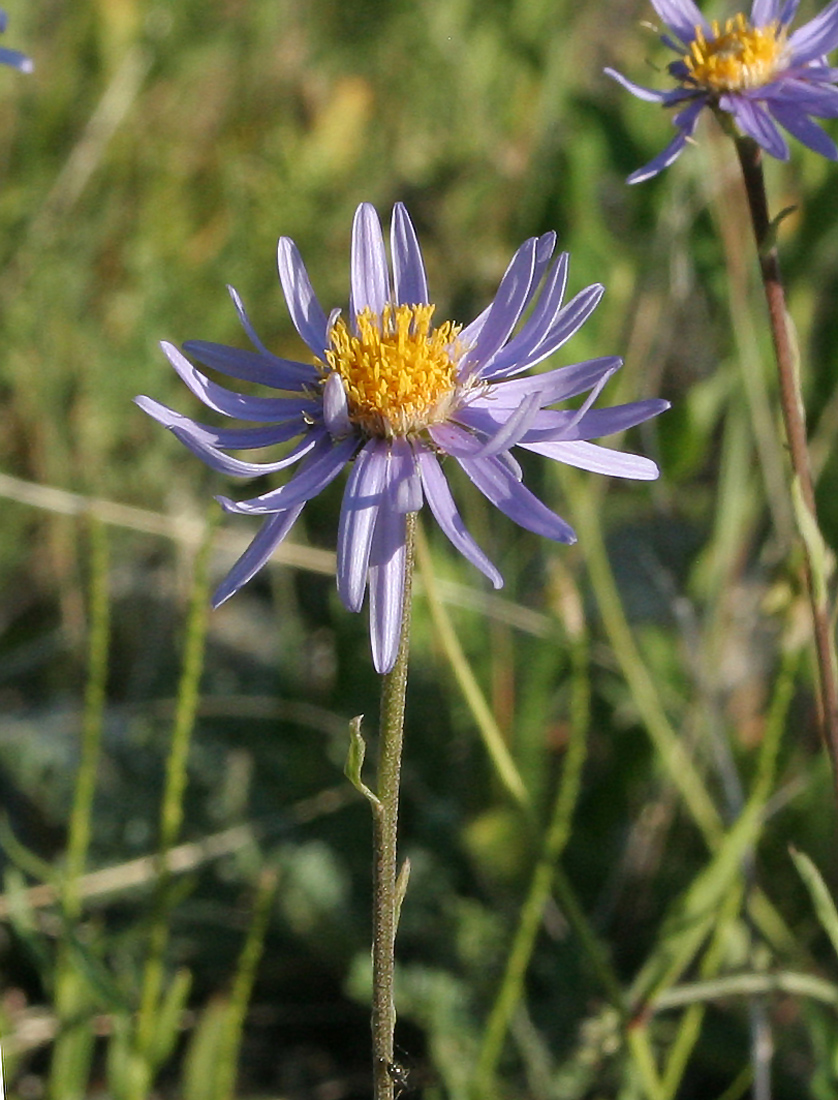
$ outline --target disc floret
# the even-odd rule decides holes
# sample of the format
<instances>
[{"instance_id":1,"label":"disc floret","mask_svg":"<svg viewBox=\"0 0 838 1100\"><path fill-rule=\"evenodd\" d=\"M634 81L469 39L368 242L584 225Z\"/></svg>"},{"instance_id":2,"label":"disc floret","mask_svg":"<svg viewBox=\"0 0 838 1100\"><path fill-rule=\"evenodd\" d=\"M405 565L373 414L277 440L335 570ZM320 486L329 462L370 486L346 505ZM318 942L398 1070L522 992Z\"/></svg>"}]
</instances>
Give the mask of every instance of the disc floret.
<instances>
[{"instance_id":1,"label":"disc floret","mask_svg":"<svg viewBox=\"0 0 838 1100\"><path fill-rule=\"evenodd\" d=\"M702 27L698 25L689 51L683 59L688 74L685 81L718 92L735 92L759 87L769 82L784 63L786 33L777 20L762 26L754 26L740 13L727 20L723 31L716 20L711 24L713 36L708 40Z\"/></svg>"},{"instance_id":2,"label":"disc floret","mask_svg":"<svg viewBox=\"0 0 838 1100\"><path fill-rule=\"evenodd\" d=\"M462 351L457 342L459 327L448 321L436 328L431 327L434 305L388 305L379 316L367 307L355 317L355 332L339 317L331 327L323 371L340 374L347 397L349 418L369 437L390 438L415 434L447 418L456 388L456 368Z\"/></svg>"}]
</instances>

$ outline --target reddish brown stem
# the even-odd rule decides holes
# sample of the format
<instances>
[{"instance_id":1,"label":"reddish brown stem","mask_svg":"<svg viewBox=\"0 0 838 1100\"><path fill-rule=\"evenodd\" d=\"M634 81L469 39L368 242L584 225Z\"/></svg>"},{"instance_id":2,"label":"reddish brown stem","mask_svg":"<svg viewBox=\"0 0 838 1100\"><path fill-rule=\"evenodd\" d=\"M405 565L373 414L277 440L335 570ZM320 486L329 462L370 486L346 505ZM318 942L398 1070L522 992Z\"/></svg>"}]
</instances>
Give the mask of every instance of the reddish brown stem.
<instances>
[{"instance_id":1,"label":"reddish brown stem","mask_svg":"<svg viewBox=\"0 0 838 1100\"><path fill-rule=\"evenodd\" d=\"M791 464L799 485L801 497L815 527L817 523L815 496L808 450L804 409L786 308L777 249L773 239L773 226L769 217L762 165L761 149L751 138L739 137L736 141L757 248L761 274L768 306L771 329L779 375L781 405ZM812 611L819 686L818 696L821 731L830 757L838 796L838 681L827 597L819 595L808 545L804 537L804 570Z\"/></svg>"}]
</instances>

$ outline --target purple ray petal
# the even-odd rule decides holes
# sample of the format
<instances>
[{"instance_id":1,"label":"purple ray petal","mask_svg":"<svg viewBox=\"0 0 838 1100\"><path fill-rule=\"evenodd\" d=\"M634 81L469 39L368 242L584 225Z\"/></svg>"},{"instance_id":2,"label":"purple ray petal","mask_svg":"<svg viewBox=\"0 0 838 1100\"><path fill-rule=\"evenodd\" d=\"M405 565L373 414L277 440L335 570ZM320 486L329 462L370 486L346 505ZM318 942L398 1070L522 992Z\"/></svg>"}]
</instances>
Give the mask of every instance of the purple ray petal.
<instances>
[{"instance_id":1,"label":"purple ray petal","mask_svg":"<svg viewBox=\"0 0 838 1100\"><path fill-rule=\"evenodd\" d=\"M762 27L770 23L779 18L779 6L780 0L754 0L750 16L750 22L753 26Z\"/></svg>"},{"instance_id":2,"label":"purple ray petal","mask_svg":"<svg viewBox=\"0 0 838 1100\"><path fill-rule=\"evenodd\" d=\"M505 367L495 370L494 364L480 376L484 378L493 380L510 377L518 374L552 354L572 337L584 324L596 308L604 292L604 287L599 284L592 284L578 293L558 312L554 324L530 354Z\"/></svg>"},{"instance_id":3,"label":"purple ray petal","mask_svg":"<svg viewBox=\"0 0 838 1100\"><path fill-rule=\"evenodd\" d=\"M418 463L426 498L432 513L442 531L458 551L487 577L496 589L504 586L501 574L476 543L466 529L458 511L446 479L434 454L422 448L417 453Z\"/></svg>"},{"instance_id":4,"label":"purple ray petal","mask_svg":"<svg viewBox=\"0 0 838 1100\"><path fill-rule=\"evenodd\" d=\"M278 242L277 254L278 272L289 314L296 329L316 358L323 359L328 342L326 316L315 294L306 268L296 244L287 237L281 237Z\"/></svg>"},{"instance_id":5,"label":"purple ray petal","mask_svg":"<svg viewBox=\"0 0 838 1100\"><path fill-rule=\"evenodd\" d=\"M282 459L267 463L247 462L230 457L213 444L202 426L151 398L139 397L134 400L142 409L167 428L190 450L217 472L234 477L251 478L279 471L296 462L315 446L316 436L312 433L306 436ZM303 424L293 434L299 436Z\"/></svg>"},{"instance_id":6,"label":"purple ray petal","mask_svg":"<svg viewBox=\"0 0 838 1100\"><path fill-rule=\"evenodd\" d=\"M795 15L799 6L799 0L787 0L780 14L779 18L781 25L786 26L791 22Z\"/></svg>"},{"instance_id":7,"label":"purple ray petal","mask_svg":"<svg viewBox=\"0 0 838 1100\"><path fill-rule=\"evenodd\" d=\"M637 480L655 480L659 475L658 466L648 458L607 448L585 441L566 442L522 443L525 448L541 455L590 472Z\"/></svg>"},{"instance_id":8,"label":"purple ray petal","mask_svg":"<svg viewBox=\"0 0 838 1100\"><path fill-rule=\"evenodd\" d=\"M375 526L370 554L369 577L370 603L370 633L373 662L377 672L383 674L391 670L398 654L403 608L406 524L406 514L397 510L388 485L385 491L386 499L379 511Z\"/></svg>"},{"instance_id":9,"label":"purple ray petal","mask_svg":"<svg viewBox=\"0 0 838 1100\"><path fill-rule=\"evenodd\" d=\"M191 364L174 345L161 341L161 347L175 370L190 390L208 407L224 415L250 421L271 421L278 422L295 419L302 414L314 415L318 408L317 402L294 398L270 398L256 397L235 393L213 382Z\"/></svg>"},{"instance_id":10,"label":"purple ray petal","mask_svg":"<svg viewBox=\"0 0 838 1100\"><path fill-rule=\"evenodd\" d=\"M467 352L460 369L460 378L478 372L504 344L515 327L529 297L534 275L536 253L538 242L532 237L516 251L502 279L488 315L473 348Z\"/></svg>"},{"instance_id":11,"label":"purple ray petal","mask_svg":"<svg viewBox=\"0 0 838 1100\"><path fill-rule=\"evenodd\" d=\"M21 52L16 50L0 47L0 64L5 64L17 69L22 72L29 73L35 69L32 60L27 56Z\"/></svg>"},{"instance_id":12,"label":"purple ray petal","mask_svg":"<svg viewBox=\"0 0 838 1100\"><path fill-rule=\"evenodd\" d=\"M491 311L492 304L490 304L471 322L461 330L458 339L463 348L470 349L475 343Z\"/></svg>"},{"instance_id":13,"label":"purple ray petal","mask_svg":"<svg viewBox=\"0 0 838 1100\"><path fill-rule=\"evenodd\" d=\"M563 252L550 272L534 309L521 331L501 349L492 361L488 372L493 378L503 374L505 370L523 361L530 362L535 356L536 351L549 334L558 319L566 286L569 256ZM485 365L479 374L484 377Z\"/></svg>"},{"instance_id":14,"label":"purple ray petal","mask_svg":"<svg viewBox=\"0 0 838 1100\"><path fill-rule=\"evenodd\" d=\"M514 408L534 390L540 393L542 406L569 399L587 391L598 382L600 378L620 368L622 361L619 357L608 356L584 361L535 375L503 381L494 384L484 393L469 401L468 408L492 410Z\"/></svg>"},{"instance_id":15,"label":"purple ray petal","mask_svg":"<svg viewBox=\"0 0 838 1100\"><path fill-rule=\"evenodd\" d=\"M783 127L803 144L830 160L838 160L838 147L832 139L815 123L791 104L781 104L773 101L769 108L772 115Z\"/></svg>"},{"instance_id":16,"label":"purple ray petal","mask_svg":"<svg viewBox=\"0 0 838 1100\"><path fill-rule=\"evenodd\" d=\"M792 64L814 60L829 53L838 46L838 0L833 0L817 16L796 30L789 38L788 45Z\"/></svg>"},{"instance_id":17,"label":"purple ray petal","mask_svg":"<svg viewBox=\"0 0 838 1100\"><path fill-rule=\"evenodd\" d=\"M626 430L658 415L670 407L669 402L661 399L647 399L622 405L587 411L581 419L576 412L568 410L547 410L540 413L532 428L521 440L522 445L538 442L565 440L580 440L597 439Z\"/></svg>"},{"instance_id":18,"label":"purple ray petal","mask_svg":"<svg viewBox=\"0 0 838 1100\"><path fill-rule=\"evenodd\" d=\"M422 486L413 449L410 443L403 437L397 437L390 443L390 459L388 476L390 497L396 510L402 513L415 512L421 510L423 502Z\"/></svg>"},{"instance_id":19,"label":"purple ray petal","mask_svg":"<svg viewBox=\"0 0 838 1100\"><path fill-rule=\"evenodd\" d=\"M351 287L350 300L351 320L354 328L355 317L367 307L379 317L389 299L389 283L384 242L380 222L373 206L368 203L361 203L357 209L354 217L352 231L350 282Z\"/></svg>"},{"instance_id":20,"label":"purple ray petal","mask_svg":"<svg viewBox=\"0 0 838 1100\"><path fill-rule=\"evenodd\" d=\"M632 184L642 182L658 174L673 163L680 155L684 147L694 130L701 112L707 103L707 96L702 94L680 113L675 121L680 127L679 131L665 149L644 166L631 174L627 179L627 183Z\"/></svg>"},{"instance_id":21,"label":"purple ray petal","mask_svg":"<svg viewBox=\"0 0 838 1100\"><path fill-rule=\"evenodd\" d=\"M335 439L344 438L353 432L354 428L349 415L347 394L340 375L334 372L329 375L323 390L323 417L326 428Z\"/></svg>"},{"instance_id":22,"label":"purple ray petal","mask_svg":"<svg viewBox=\"0 0 838 1100\"><path fill-rule=\"evenodd\" d=\"M535 259L531 284L529 294L525 301L528 303L549 264L555 245L556 237L555 233L547 233L536 240ZM494 303L490 303L475 319L462 329L459 338L460 344L466 349L473 347L477 340L491 312Z\"/></svg>"},{"instance_id":23,"label":"purple ray petal","mask_svg":"<svg viewBox=\"0 0 838 1100\"><path fill-rule=\"evenodd\" d=\"M301 415L297 420L287 421L258 428L221 429L189 419L192 426L208 444L228 450L256 449L286 442L307 430L308 426ZM134 399L136 404L155 419L166 427L175 422L185 419L178 413L152 398L141 395Z\"/></svg>"},{"instance_id":24,"label":"purple ray petal","mask_svg":"<svg viewBox=\"0 0 838 1100\"><path fill-rule=\"evenodd\" d=\"M257 515L286 510L306 501L318 494L339 474L351 457L359 442L354 437L335 443L327 434L319 435L316 444L292 480L281 487L251 499L237 502L222 496L217 497L225 511L236 513Z\"/></svg>"},{"instance_id":25,"label":"purple ray petal","mask_svg":"<svg viewBox=\"0 0 838 1100\"><path fill-rule=\"evenodd\" d=\"M773 157L780 160L787 160L789 156L789 148L767 111L761 104L740 95L722 95L719 101L721 109L730 112L744 133L752 138Z\"/></svg>"},{"instance_id":26,"label":"purple ray petal","mask_svg":"<svg viewBox=\"0 0 838 1100\"><path fill-rule=\"evenodd\" d=\"M388 447L384 441L371 440L360 451L353 465L343 497L340 515L337 545L337 584L339 596L347 610L355 612L360 611L366 586L371 542L378 514L385 477Z\"/></svg>"},{"instance_id":27,"label":"purple ray petal","mask_svg":"<svg viewBox=\"0 0 838 1100\"><path fill-rule=\"evenodd\" d=\"M491 456L507 450L516 444L528 432L540 410L540 394L536 391L528 396L498 427L472 456L474 458L482 458Z\"/></svg>"},{"instance_id":28,"label":"purple ray petal","mask_svg":"<svg viewBox=\"0 0 838 1100\"><path fill-rule=\"evenodd\" d=\"M304 505L300 504L294 508L269 516L243 554L237 561L216 590L212 599L212 608L217 608L233 595L257 573L267 562L276 548L290 532Z\"/></svg>"},{"instance_id":29,"label":"purple ray petal","mask_svg":"<svg viewBox=\"0 0 838 1100\"><path fill-rule=\"evenodd\" d=\"M299 391L316 383L319 377L314 367L306 364L278 358L267 352L258 353L209 342L190 340L183 343L184 351L198 359L202 363L229 376L240 380L251 381L285 391Z\"/></svg>"},{"instance_id":30,"label":"purple ray petal","mask_svg":"<svg viewBox=\"0 0 838 1100\"><path fill-rule=\"evenodd\" d=\"M241 298L235 288L228 284L227 289L235 308L240 322L248 337L256 348L262 353L266 355L270 355L270 353L261 340L250 320Z\"/></svg>"},{"instance_id":31,"label":"purple ray petal","mask_svg":"<svg viewBox=\"0 0 838 1100\"><path fill-rule=\"evenodd\" d=\"M391 224L391 249L393 272L393 295L395 303L408 305L427 304L429 300L426 272L421 251L412 222L403 204L399 202L394 205Z\"/></svg>"},{"instance_id":32,"label":"purple ray petal","mask_svg":"<svg viewBox=\"0 0 838 1100\"><path fill-rule=\"evenodd\" d=\"M464 458L458 459L465 472L479 490L501 511L520 526L537 534L560 542L571 544L577 540L573 530L563 519L553 512L521 483L514 478L497 457L475 460Z\"/></svg>"},{"instance_id":33,"label":"purple ray petal","mask_svg":"<svg viewBox=\"0 0 838 1100\"><path fill-rule=\"evenodd\" d=\"M603 70L605 74L619 83L635 97L648 102L655 102L667 105L676 102L693 94L691 91L682 89L659 90L640 85L630 80L614 69L608 67Z\"/></svg>"},{"instance_id":34,"label":"purple ray petal","mask_svg":"<svg viewBox=\"0 0 838 1100\"><path fill-rule=\"evenodd\" d=\"M773 109L773 105L778 102L793 106L807 114L825 118L838 116L838 89L830 85L813 85L807 81L805 77L800 79L784 76L783 79L762 89L760 98L766 101L769 110ZM838 70L828 70L836 74L831 79L838 79Z\"/></svg>"},{"instance_id":35,"label":"purple ray petal","mask_svg":"<svg viewBox=\"0 0 838 1100\"><path fill-rule=\"evenodd\" d=\"M660 18L676 33L683 43L689 44L695 36L696 27L700 26L708 38L713 38L712 29L710 25L692 0L652 0L652 4Z\"/></svg>"}]
</instances>

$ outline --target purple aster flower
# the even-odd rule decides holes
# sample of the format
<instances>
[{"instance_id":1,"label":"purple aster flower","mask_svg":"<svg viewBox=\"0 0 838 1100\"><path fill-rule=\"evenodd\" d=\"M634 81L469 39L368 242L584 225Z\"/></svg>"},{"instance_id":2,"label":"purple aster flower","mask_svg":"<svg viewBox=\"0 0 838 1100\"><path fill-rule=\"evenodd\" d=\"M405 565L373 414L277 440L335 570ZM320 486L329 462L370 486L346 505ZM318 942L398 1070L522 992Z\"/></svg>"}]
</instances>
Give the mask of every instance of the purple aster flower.
<instances>
[{"instance_id":1,"label":"purple aster flower","mask_svg":"<svg viewBox=\"0 0 838 1100\"><path fill-rule=\"evenodd\" d=\"M31 72L33 69L33 64L30 58L18 51L0 47L0 64L5 64L16 68L24 72ZM7 17L5 11L0 8L0 33L4 32L7 24Z\"/></svg>"},{"instance_id":2,"label":"purple aster flower","mask_svg":"<svg viewBox=\"0 0 838 1100\"><path fill-rule=\"evenodd\" d=\"M789 34L789 27L800 0L753 0L749 21L741 13L727 20L723 28L715 21L709 23L692 0L651 0L656 11L673 33L660 39L682 56L667 67L679 86L662 92L641 86L610 69L605 71L638 98L680 108L672 119L679 133L659 155L627 178L630 184L652 177L675 161L692 135L704 106L733 119L739 131L759 144L768 154L785 161L789 156L788 145L777 124L808 147L832 160L838 159L836 143L811 119L838 117L838 69L827 65L826 55L838 46L838 0L833 0L819 15Z\"/></svg>"},{"instance_id":3,"label":"purple aster flower","mask_svg":"<svg viewBox=\"0 0 838 1100\"><path fill-rule=\"evenodd\" d=\"M226 511L265 517L262 528L215 592L213 604L219 606L254 576L289 532L304 506L351 463L340 514L337 544L337 588L347 609L359 612L369 584L371 645L375 667L381 674L390 670L397 654L403 596L406 514L421 509L424 500L453 546L500 588L502 576L464 528L441 462L449 455L490 502L522 527L561 543L575 542L573 529L523 485L521 469L511 452L513 445L583 469L626 478L655 479L659 471L650 459L607 449L589 441L639 424L669 407L664 400L647 400L605 409L593 409L595 399L622 361L610 356L522 377L524 371L552 354L579 329L601 299L602 286L589 286L563 305L569 257L562 253L551 267L555 233L528 240L518 249L504 275L493 303L463 329L449 322L433 327L424 263L415 232L404 205L394 206L391 229L391 277L380 223L372 205L360 205L353 223L348 320L335 309L327 316L316 297L298 249L288 237L279 239L278 272L292 321L312 354L309 363L277 358L257 337L236 292L229 291L255 352L199 341L186 342L183 349L199 362L226 376L270 386L283 396L246 396L223 387L198 370L172 344L161 345L175 370L193 393L215 412L261 426L217 428L193 421L146 396L136 402L217 472L246 479L299 464L296 474L280 487L243 502L218 497ZM274 462L256 463L231 457L224 452L287 444L295 443ZM547 407L587 393L577 408L553 409ZM516 333L524 311L533 308Z\"/></svg>"}]
</instances>

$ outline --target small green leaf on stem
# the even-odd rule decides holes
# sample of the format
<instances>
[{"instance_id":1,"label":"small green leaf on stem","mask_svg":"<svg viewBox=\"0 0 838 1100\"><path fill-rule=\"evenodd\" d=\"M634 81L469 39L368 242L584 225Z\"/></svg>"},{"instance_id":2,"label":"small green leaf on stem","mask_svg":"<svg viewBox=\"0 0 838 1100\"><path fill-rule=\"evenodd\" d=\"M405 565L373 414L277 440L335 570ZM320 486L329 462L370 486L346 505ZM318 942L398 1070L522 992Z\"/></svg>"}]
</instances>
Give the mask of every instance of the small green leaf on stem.
<instances>
[{"instance_id":1,"label":"small green leaf on stem","mask_svg":"<svg viewBox=\"0 0 838 1100\"><path fill-rule=\"evenodd\" d=\"M792 214L796 212L797 208L794 204L783 209L770 221L765 238L761 245L760 252L764 254L775 248L777 244L778 232L781 222Z\"/></svg>"},{"instance_id":2,"label":"small green leaf on stem","mask_svg":"<svg viewBox=\"0 0 838 1100\"><path fill-rule=\"evenodd\" d=\"M403 862L396 880L395 919L396 928L400 918L401 907L407 890L411 867L409 858L405 858Z\"/></svg>"},{"instance_id":3,"label":"small green leaf on stem","mask_svg":"<svg viewBox=\"0 0 838 1100\"><path fill-rule=\"evenodd\" d=\"M838 954L838 910L826 884L815 864L806 854L790 846L790 854L812 900L815 911L819 921L829 937L837 956Z\"/></svg>"},{"instance_id":4,"label":"small green leaf on stem","mask_svg":"<svg viewBox=\"0 0 838 1100\"><path fill-rule=\"evenodd\" d=\"M835 572L835 556L826 543L818 525L804 499L798 477L795 476L792 483L792 496L794 509L799 531L804 541L811 566L813 577L813 585L816 597L825 601L828 582Z\"/></svg>"},{"instance_id":5,"label":"small green leaf on stem","mask_svg":"<svg viewBox=\"0 0 838 1100\"><path fill-rule=\"evenodd\" d=\"M349 732L350 742L344 769L344 773L356 789L375 807L380 807L380 800L370 788L362 781L361 774L366 751L366 746L360 731L363 714L352 719L349 724Z\"/></svg>"}]
</instances>

